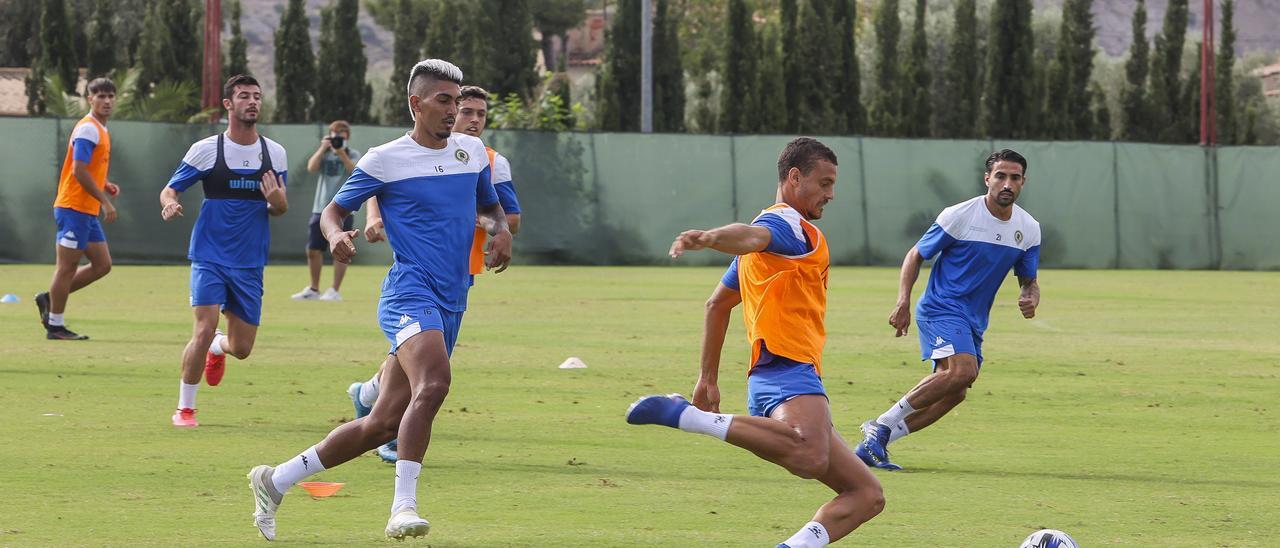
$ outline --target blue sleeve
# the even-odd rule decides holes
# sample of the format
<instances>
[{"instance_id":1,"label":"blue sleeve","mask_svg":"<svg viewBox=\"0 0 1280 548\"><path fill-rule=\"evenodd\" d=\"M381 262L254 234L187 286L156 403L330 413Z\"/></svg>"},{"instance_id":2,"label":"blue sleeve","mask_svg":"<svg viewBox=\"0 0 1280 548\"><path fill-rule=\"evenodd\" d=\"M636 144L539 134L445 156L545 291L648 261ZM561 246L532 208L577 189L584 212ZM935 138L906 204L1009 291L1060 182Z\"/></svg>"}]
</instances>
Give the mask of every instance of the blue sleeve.
<instances>
[{"instance_id":1,"label":"blue sleeve","mask_svg":"<svg viewBox=\"0 0 1280 548\"><path fill-rule=\"evenodd\" d=\"M203 179L211 170L202 171L182 161L166 186L181 192L185 191L197 182Z\"/></svg>"},{"instance_id":2,"label":"blue sleeve","mask_svg":"<svg viewBox=\"0 0 1280 548\"><path fill-rule=\"evenodd\" d=\"M279 182L283 185L287 187L287 170L284 170L276 172Z\"/></svg>"},{"instance_id":3,"label":"blue sleeve","mask_svg":"<svg viewBox=\"0 0 1280 548\"><path fill-rule=\"evenodd\" d=\"M385 183L369 174L359 167L357 167L335 195L333 201L342 208L352 212L358 211L365 202L371 197L380 195Z\"/></svg>"},{"instance_id":4,"label":"blue sleeve","mask_svg":"<svg viewBox=\"0 0 1280 548\"><path fill-rule=\"evenodd\" d=\"M477 181L476 195L477 207L488 207L500 202L493 184L491 182L491 170L487 165L479 174Z\"/></svg>"},{"instance_id":5,"label":"blue sleeve","mask_svg":"<svg viewBox=\"0 0 1280 548\"><path fill-rule=\"evenodd\" d=\"M917 243L916 247L923 258L927 260L932 258L944 249L956 242L956 239L950 235L938 224L934 222Z\"/></svg>"},{"instance_id":6,"label":"blue sleeve","mask_svg":"<svg viewBox=\"0 0 1280 548\"><path fill-rule=\"evenodd\" d=\"M89 140L82 138L78 138L73 141L73 161L89 163L95 148L96 144Z\"/></svg>"},{"instance_id":7,"label":"blue sleeve","mask_svg":"<svg viewBox=\"0 0 1280 548\"><path fill-rule=\"evenodd\" d=\"M519 214L521 211L515 190L512 182L505 182L494 185L496 193L505 213L510 214Z\"/></svg>"},{"instance_id":8,"label":"blue sleeve","mask_svg":"<svg viewBox=\"0 0 1280 548\"><path fill-rule=\"evenodd\" d=\"M802 255L810 251L809 246L804 239L797 237L791 225L782 216L771 213L764 213L751 223L754 226L760 226L769 229L771 233L771 240L764 251L780 255L791 256Z\"/></svg>"},{"instance_id":9,"label":"blue sleeve","mask_svg":"<svg viewBox=\"0 0 1280 548\"><path fill-rule=\"evenodd\" d=\"M721 284L728 288L736 291L740 291L738 267L739 258L735 256L728 268L722 277L720 281Z\"/></svg>"},{"instance_id":10,"label":"blue sleeve","mask_svg":"<svg viewBox=\"0 0 1280 548\"><path fill-rule=\"evenodd\" d=\"M1027 278L1037 278L1038 266L1040 251L1040 246L1036 245L1023 252L1015 264L1014 270L1016 276Z\"/></svg>"}]
</instances>

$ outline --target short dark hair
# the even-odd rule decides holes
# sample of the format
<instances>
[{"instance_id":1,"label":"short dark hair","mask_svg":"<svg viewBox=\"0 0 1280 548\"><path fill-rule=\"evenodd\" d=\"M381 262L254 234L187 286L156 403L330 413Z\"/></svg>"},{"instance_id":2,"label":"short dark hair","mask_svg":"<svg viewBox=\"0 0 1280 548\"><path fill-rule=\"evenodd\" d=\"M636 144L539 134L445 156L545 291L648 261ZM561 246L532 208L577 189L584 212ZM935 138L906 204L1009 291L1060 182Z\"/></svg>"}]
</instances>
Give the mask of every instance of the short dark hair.
<instances>
[{"instance_id":1,"label":"short dark hair","mask_svg":"<svg viewBox=\"0 0 1280 548\"><path fill-rule=\"evenodd\" d=\"M250 86L261 87L259 83L254 77L243 74L231 76L223 86L223 99L231 99L237 86Z\"/></svg>"},{"instance_id":2,"label":"short dark hair","mask_svg":"<svg viewBox=\"0 0 1280 548\"><path fill-rule=\"evenodd\" d=\"M407 85L407 93L412 96L416 81L425 78L448 81L461 85L464 76L460 68L447 61L439 59L426 59L415 64L410 73Z\"/></svg>"},{"instance_id":3,"label":"short dark hair","mask_svg":"<svg viewBox=\"0 0 1280 548\"><path fill-rule=\"evenodd\" d=\"M817 160L825 160L834 165L838 165L837 157L831 149L819 141L809 137L799 137L788 143L784 148L778 160L779 181L785 180L791 168L798 168L802 174L809 174L814 168Z\"/></svg>"},{"instance_id":4,"label":"short dark hair","mask_svg":"<svg viewBox=\"0 0 1280 548\"><path fill-rule=\"evenodd\" d=\"M990 174L995 163L999 161L1011 161L1020 164L1023 170L1023 176L1025 177L1027 169L1027 160L1022 155L1015 151L1010 149L1003 149L989 155L985 162L985 173Z\"/></svg>"},{"instance_id":5,"label":"short dark hair","mask_svg":"<svg viewBox=\"0 0 1280 548\"><path fill-rule=\"evenodd\" d=\"M114 83L108 78L100 77L92 80L86 85L86 95L89 96L95 95L102 92L109 93L116 93L117 89Z\"/></svg>"},{"instance_id":6,"label":"short dark hair","mask_svg":"<svg viewBox=\"0 0 1280 548\"><path fill-rule=\"evenodd\" d=\"M487 103L489 100L489 93L484 89L478 86L472 85L469 85L461 87L460 100L464 99L473 98L482 100Z\"/></svg>"}]
</instances>

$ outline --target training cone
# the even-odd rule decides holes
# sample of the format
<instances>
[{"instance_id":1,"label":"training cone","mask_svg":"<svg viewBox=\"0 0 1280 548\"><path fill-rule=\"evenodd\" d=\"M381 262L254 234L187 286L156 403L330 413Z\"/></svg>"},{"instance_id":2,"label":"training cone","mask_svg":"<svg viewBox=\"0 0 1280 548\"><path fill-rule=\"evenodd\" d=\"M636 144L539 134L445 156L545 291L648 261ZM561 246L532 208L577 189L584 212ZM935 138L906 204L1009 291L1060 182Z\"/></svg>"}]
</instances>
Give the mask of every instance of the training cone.
<instances>
[{"instance_id":1,"label":"training cone","mask_svg":"<svg viewBox=\"0 0 1280 548\"><path fill-rule=\"evenodd\" d=\"M324 482L301 482L297 484L308 492L313 498L324 498L332 495L343 487L346 483Z\"/></svg>"},{"instance_id":2,"label":"training cone","mask_svg":"<svg viewBox=\"0 0 1280 548\"><path fill-rule=\"evenodd\" d=\"M583 369L588 367L580 358L576 357L570 357L558 366L561 369Z\"/></svg>"},{"instance_id":3,"label":"training cone","mask_svg":"<svg viewBox=\"0 0 1280 548\"><path fill-rule=\"evenodd\" d=\"M19 302L19 298L14 294L10 293L8 294L4 294L0 299L0 303L14 303Z\"/></svg>"}]
</instances>

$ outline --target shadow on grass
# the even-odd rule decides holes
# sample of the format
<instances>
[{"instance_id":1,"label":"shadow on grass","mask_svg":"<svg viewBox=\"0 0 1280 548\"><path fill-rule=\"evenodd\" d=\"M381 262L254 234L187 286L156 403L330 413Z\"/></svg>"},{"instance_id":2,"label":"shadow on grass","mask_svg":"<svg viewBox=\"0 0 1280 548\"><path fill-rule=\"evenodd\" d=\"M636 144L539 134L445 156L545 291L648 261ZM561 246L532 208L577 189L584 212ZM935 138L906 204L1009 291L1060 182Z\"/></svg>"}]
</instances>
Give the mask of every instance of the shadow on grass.
<instances>
[{"instance_id":1,"label":"shadow on grass","mask_svg":"<svg viewBox=\"0 0 1280 548\"><path fill-rule=\"evenodd\" d=\"M919 467L911 467L904 471L911 473L934 473L991 477L1008 477L1090 481L1119 481L1143 483L1172 484L1194 486L1214 486L1240 488L1258 488L1271 490L1280 489L1280 481L1271 481L1259 479L1245 480L1208 479L1186 476L1150 475L1144 474L1097 472L1078 472L985 470Z\"/></svg>"}]
</instances>

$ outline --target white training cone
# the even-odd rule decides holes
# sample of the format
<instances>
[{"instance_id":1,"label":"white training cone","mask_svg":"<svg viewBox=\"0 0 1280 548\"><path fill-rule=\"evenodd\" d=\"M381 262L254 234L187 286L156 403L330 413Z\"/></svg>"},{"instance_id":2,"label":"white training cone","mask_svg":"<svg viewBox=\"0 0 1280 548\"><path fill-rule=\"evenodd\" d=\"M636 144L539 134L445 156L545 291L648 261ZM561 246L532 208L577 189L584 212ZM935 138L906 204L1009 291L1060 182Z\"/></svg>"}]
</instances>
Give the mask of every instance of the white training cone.
<instances>
[{"instance_id":1,"label":"white training cone","mask_svg":"<svg viewBox=\"0 0 1280 548\"><path fill-rule=\"evenodd\" d=\"M580 358L576 357L570 357L561 364L559 366L560 369L580 369L587 368L587 365Z\"/></svg>"}]
</instances>

